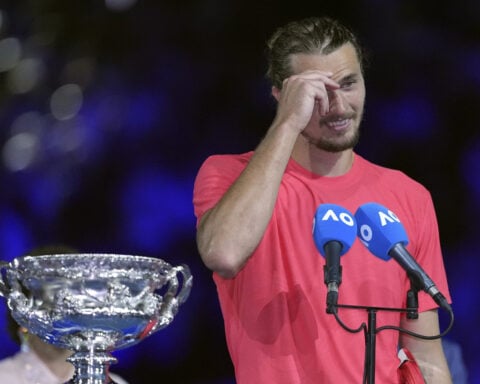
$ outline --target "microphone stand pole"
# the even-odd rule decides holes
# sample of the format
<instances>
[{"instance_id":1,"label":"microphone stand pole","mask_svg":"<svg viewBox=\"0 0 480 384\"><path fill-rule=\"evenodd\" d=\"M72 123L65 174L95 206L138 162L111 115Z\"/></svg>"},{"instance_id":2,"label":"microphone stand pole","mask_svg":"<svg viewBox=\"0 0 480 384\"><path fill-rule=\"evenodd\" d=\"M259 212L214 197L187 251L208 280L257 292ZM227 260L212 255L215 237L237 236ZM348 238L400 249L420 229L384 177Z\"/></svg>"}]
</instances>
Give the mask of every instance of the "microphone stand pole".
<instances>
[{"instance_id":1,"label":"microphone stand pole","mask_svg":"<svg viewBox=\"0 0 480 384\"><path fill-rule=\"evenodd\" d=\"M367 380L368 384L375 384L375 377L376 343L376 316L377 308L368 308L368 322L366 336L366 350L367 355L366 359L367 369Z\"/></svg>"},{"instance_id":2,"label":"microphone stand pole","mask_svg":"<svg viewBox=\"0 0 480 384\"><path fill-rule=\"evenodd\" d=\"M379 310L401 312L406 312L409 319L418 319L418 290L416 284L414 284L413 279L410 279L411 283L411 288L407 293L407 308L393 308L377 307L361 306L337 304L332 307L339 308L364 309L368 311L368 323L366 329L365 339L366 347L366 356L365 367L367 383L370 384L375 384L376 337L377 331L376 321L377 319L376 315Z\"/></svg>"}]
</instances>

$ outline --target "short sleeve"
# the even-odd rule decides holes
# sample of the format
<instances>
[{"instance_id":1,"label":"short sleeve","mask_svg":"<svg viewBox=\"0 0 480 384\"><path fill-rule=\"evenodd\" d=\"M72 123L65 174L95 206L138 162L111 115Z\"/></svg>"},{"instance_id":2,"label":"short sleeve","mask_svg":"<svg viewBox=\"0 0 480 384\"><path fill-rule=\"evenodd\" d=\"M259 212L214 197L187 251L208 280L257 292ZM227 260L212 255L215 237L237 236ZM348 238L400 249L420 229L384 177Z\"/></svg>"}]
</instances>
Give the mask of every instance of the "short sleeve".
<instances>
[{"instance_id":1,"label":"short sleeve","mask_svg":"<svg viewBox=\"0 0 480 384\"><path fill-rule=\"evenodd\" d=\"M412 235L413 244L412 253L415 257L417 262L432 280L440 291L446 298L448 302L452 302L449 292L439 236L438 224L432 199L430 194L426 189L422 195L422 200L416 209L418 221L417 230ZM419 311L425 311L438 307L427 294L419 296Z\"/></svg>"},{"instance_id":2,"label":"short sleeve","mask_svg":"<svg viewBox=\"0 0 480 384\"><path fill-rule=\"evenodd\" d=\"M239 176L247 164L251 156L252 152L240 155L214 155L207 158L200 168L195 180L193 194L194 213L197 218L197 223L205 212L214 207L217 203Z\"/></svg>"}]
</instances>

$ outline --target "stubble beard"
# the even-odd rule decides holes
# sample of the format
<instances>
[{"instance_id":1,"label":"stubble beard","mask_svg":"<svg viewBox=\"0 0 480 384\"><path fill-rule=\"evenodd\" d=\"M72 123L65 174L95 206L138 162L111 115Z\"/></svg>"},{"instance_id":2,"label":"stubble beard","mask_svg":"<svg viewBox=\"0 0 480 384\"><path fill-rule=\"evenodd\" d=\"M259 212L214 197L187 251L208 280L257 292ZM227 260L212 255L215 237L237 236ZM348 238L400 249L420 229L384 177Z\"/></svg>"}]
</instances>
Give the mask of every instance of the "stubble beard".
<instances>
[{"instance_id":1,"label":"stubble beard","mask_svg":"<svg viewBox=\"0 0 480 384\"><path fill-rule=\"evenodd\" d=\"M327 152L336 153L351 149L352 149L358 144L360 136L360 130L358 126L351 136L347 138L343 138L339 140L335 138L321 138L314 143L317 148Z\"/></svg>"},{"instance_id":2,"label":"stubble beard","mask_svg":"<svg viewBox=\"0 0 480 384\"><path fill-rule=\"evenodd\" d=\"M357 123L357 125L350 136L346 137L345 136L313 138L303 131L302 134L309 143L318 149L328 152L332 153L336 153L351 149L352 149L358 144L360 137L360 123Z\"/></svg>"}]
</instances>

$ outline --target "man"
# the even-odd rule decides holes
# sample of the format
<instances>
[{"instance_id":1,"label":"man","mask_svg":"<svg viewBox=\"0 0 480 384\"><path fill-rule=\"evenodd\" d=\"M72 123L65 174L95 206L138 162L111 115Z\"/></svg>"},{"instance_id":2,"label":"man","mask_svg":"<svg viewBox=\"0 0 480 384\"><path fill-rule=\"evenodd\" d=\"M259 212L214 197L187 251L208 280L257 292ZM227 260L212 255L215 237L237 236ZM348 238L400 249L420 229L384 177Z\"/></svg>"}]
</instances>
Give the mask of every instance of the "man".
<instances>
[{"instance_id":1,"label":"man","mask_svg":"<svg viewBox=\"0 0 480 384\"><path fill-rule=\"evenodd\" d=\"M39 337L29 332L26 328L19 326L8 311L7 316L8 331L13 340L20 345L21 350L14 355L0 361L0 383L11 384L29 384L33 383L42 384L62 384L68 382L74 376L74 366L65 359L71 356L73 352L48 343L44 341ZM65 254L78 253L72 248L61 245L53 245L36 248L28 255L33 256L52 254ZM117 375L110 373L111 379L118 384L128 384L124 379Z\"/></svg>"},{"instance_id":2,"label":"man","mask_svg":"<svg viewBox=\"0 0 480 384\"><path fill-rule=\"evenodd\" d=\"M364 372L365 342L363 333L352 334L341 328L334 317L325 311L326 288L323 282L323 261L315 247L311 232L313 215L321 203L339 204L354 213L361 204L373 201L388 207L400 218L410 237L409 250L450 301L439 242L436 218L429 191L402 173L372 164L353 151L358 139L365 98L361 48L351 31L336 21L328 18L309 18L280 27L269 40L269 76L272 82L272 94L278 103L275 119L255 151L244 154L211 156L201 167L194 186L194 203L198 229L197 240L199 252L205 265L213 270L225 323L227 341L238 384L361 383ZM349 252L342 257L343 281L339 291L339 303L366 306L405 308L406 293L410 286L406 274L398 264L373 257L357 239ZM424 340L393 331L382 331L376 337L376 378L378 383L399 383L397 346L408 348L415 357L427 382L439 384L451 382L440 340ZM437 307L428 295L419 292L419 319L407 319L403 313L386 311L377 313L377 325L396 325L418 333L431 336L439 334ZM344 323L355 328L366 321L366 311L339 308L337 313Z\"/></svg>"}]
</instances>

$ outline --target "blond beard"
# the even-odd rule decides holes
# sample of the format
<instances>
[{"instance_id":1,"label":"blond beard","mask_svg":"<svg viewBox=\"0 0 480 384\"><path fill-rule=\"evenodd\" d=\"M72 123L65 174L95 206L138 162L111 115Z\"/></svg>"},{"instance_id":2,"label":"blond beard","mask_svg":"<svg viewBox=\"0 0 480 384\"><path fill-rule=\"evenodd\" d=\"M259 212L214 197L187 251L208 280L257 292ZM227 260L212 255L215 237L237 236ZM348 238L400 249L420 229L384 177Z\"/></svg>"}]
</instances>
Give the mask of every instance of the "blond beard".
<instances>
[{"instance_id":1,"label":"blond beard","mask_svg":"<svg viewBox=\"0 0 480 384\"><path fill-rule=\"evenodd\" d=\"M360 130L357 126L351 137L338 139L338 138L329 139L321 138L315 139L311 137L304 132L301 133L307 141L318 149L328 152L335 153L341 152L347 150L352 149L358 144L360 136Z\"/></svg>"}]
</instances>

